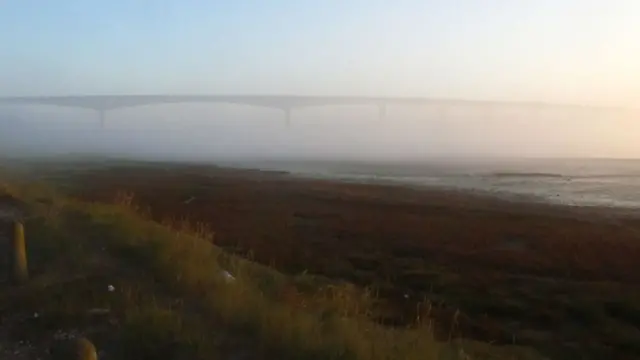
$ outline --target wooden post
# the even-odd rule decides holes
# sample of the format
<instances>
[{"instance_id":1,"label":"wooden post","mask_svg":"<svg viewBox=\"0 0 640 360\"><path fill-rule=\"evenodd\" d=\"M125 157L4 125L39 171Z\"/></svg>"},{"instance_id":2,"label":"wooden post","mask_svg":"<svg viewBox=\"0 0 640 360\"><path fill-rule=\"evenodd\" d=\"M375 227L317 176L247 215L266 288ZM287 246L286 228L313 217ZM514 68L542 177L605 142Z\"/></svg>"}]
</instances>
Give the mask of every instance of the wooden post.
<instances>
[{"instance_id":1,"label":"wooden post","mask_svg":"<svg viewBox=\"0 0 640 360\"><path fill-rule=\"evenodd\" d=\"M74 338L57 339L52 345L49 351L52 360L98 360L97 350L91 341L84 337L80 337Z\"/></svg>"},{"instance_id":2,"label":"wooden post","mask_svg":"<svg viewBox=\"0 0 640 360\"><path fill-rule=\"evenodd\" d=\"M28 272L26 245L24 235L24 228L21 222L14 222L12 250L12 280L17 284L23 284L27 282L29 277Z\"/></svg>"},{"instance_id":3,"label":"wooden post","mask_svg":"<svg viewBox=\"0 0 640 360\"><path fill-rule=\"evenodd\" d=\"M77 357L75 358L78 360L97 360L98 358L96 349L92 342L85 338L81 337L76 340Z\"/></svg>"}]
</instances>

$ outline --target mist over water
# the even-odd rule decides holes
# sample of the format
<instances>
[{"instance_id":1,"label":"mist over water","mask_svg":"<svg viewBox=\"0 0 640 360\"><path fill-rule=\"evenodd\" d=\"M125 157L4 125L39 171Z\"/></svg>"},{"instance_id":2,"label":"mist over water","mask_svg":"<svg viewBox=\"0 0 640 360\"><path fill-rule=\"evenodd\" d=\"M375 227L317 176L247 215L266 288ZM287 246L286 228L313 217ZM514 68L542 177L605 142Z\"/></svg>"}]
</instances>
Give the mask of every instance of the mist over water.
<instances>
[{"instance_id":1,"label":"mist over water","mask_svg":"<svg viewBox=\"0 0 640 360\"><path fill-rule=\"evenodd\" d=\"M442 118L427 110L398 108L386 119L377 118L376 109L364 106L334 107L295 110L292 127L285 127L282 113L275 110L229 105L196 104L192 105L163 105L117 110L108 113L107 128L100 129L95 112L51 107L7 107L0 110L0 150L4 156L99 155L139 159L195 161L231 166L287 171L295 175L341 179L345 181L376 182L418 186L445 186L508 195L528 196L533 199L573 205L597 205L623 207L640 207L640 161L614 158L635 153L611 146L608 137L625 135L629 129L622 131L614 119L552 117L527 118L528 114L507 114L489 119L463 113ZM609 155L612 159L594 159Z\"/></svg>"},{"instance_id":2,"label":"mist over water","mask_svg":"<svg viewBox=\"0 0 640 360\"><path fill-rule=\"evenodd\" d=\"M426 107L387 106L387 119L379 120L375 106L333 106L293 109L293 127L285 128L282 110L223 104L159 104L107 111L107 128L100 129L95 111L46 106L0 106L0 154L7 156L88 154L160 160L204 161L242 166L283 168L296 173L366 180L479 188L492 191L523 192L547 200L574 203L636 204L636 163L600 162L557 159L640 158L639 65L640 4L636 1L535 1L525 5L502 1L498 7L467 0L461 3L420 1L364 3L337 1L324 2L322 7L302 2L271 4L232 2L175 3L161 6L117 0L101 7L78 1L46 8L34 18L31 4L24 1L7 1L0 12L0 35L6 47L0 72L0 96L38 96L156 94L289 94L335 96L414 97L567 104L630 109L630 113L612 117L596 111L564 112L542 107L531 112L519 106L487 107L489 114L469 112L457 106L446 106L446 117ZM530 159L556 159L541 163Z\"/></svg>"},{"instance_id":3,"label":"mist over water","mask_svg":"<svg viewBox=\"0 0 640 360\"><path fill-rule=\"evenodd\" d=\"M390 106L386 119L380 119L376 108L371 106L333 106L293 109L291 127L285 127L283 112L273 109L221 104L189 104L175 105L157 105L118 109L107 112L106 128L100 128L96 111L48 106L0 106L0 138L5 147L11 147L14 151L47 152L74 151L153 156L183 156L191 158L241 157L246 158L283 158L394 159L448 157L505 157L640 158L640 149L637 145L636 134L640 133L640 124L631 117L608 117L593 113L577 114L550 113L546 114L505 110L489 116L471 111L451 111L444 117L428 107L412 106Z\"/></svg>"}]
</instances>

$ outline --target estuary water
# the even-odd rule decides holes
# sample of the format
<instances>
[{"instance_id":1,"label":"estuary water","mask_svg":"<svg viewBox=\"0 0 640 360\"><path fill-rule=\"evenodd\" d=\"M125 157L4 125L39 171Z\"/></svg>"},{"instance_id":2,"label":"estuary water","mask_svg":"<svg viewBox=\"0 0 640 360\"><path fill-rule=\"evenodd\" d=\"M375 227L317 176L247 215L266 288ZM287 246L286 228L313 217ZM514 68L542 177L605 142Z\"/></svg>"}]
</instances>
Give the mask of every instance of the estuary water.
<instances>
[{"instance_id":1,"label":"estuary water","mask_svg":"<svg viewBox=\"0 0 640 360\"><path fill-rule=\"evenodd\" d=\"M268 170L286 171L295 176L335 179L343 181L436 187L470 190L502 196L512 196L525 197L535 200L577 206L598 206L632 208L640 208L640 160L612 159L496 159L487 160L436 159L432 160L371 161L296 160L265 161L252 163L236 163L235 166L246 166Z\"/></svg>"}]
</instances>

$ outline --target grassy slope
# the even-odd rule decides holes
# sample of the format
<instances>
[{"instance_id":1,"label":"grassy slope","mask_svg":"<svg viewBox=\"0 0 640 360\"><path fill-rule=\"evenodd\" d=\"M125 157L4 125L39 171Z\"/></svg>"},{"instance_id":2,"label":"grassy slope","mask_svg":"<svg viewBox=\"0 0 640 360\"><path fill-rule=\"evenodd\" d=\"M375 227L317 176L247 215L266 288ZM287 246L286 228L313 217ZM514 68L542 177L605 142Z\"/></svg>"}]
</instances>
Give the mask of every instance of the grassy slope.
<instances>
[{"instance_id":1,"label":"grassy slope","mask_svg":"<svg viewBox=\"0 0 640 360\"><path fill-rule=\"evenodd\" d=\"M483 341L532 346L554 359L636 359L640 353L638 263L640 252L637 219L603 219L583 213L579 218L574 210L567 214L557 207L536 208L498 205L494 202L466 203L470 198L428 196L423 200L430 204L420 216L421 207L394 207L397 201L381 201L396 196L418 195L398 188L385 188L372 191L373 187L360 185L350 186L329 184L327 188L306 181L276 189L277 182L242 183L244 177L219 168L215 180L204 176L209 168L166 163L118 163L102 164L91 162L61 169L59 164L52 164L48 175L39 164L38 174L65 186L70 193L82 196L77 190L85 187L87 199L111 202L116 194L133 195L157 220L183 216L215 226L217 244L230 251L240 244L240 253L251 250L256 260L293 275L305 269L312 273L348 280L378 290L378 300L391 300L393 308L375 312L394 320L400 318L402 324L412 323L427 299L430 318L435 320L437 336L446 339L451 332ZM524 249L503 248L505 239L524 240ZM196 194L199 201L185 205L182 201ZM387 193L380 201L367 201L382 192ZM413 290L410 299L403 300L402 294ZM250 175L251 182L261 174Z\"/></svg>"},{"instance_id":2,"label":"grassy slope","mask_svg":"<svg viewBox=\"0 0 640 360\"><path fill-rule=\"evenodd\" d=\"M474 342L436 343L427 328L392 330L374 324L366 318L366 299L357 298L349 286L341 285L318 290L317 280L309 277L290 278L265 267L226 254L206 240L207 233L186 228L180 231L144 219L131 207L124 205L89 204L58 197L45 187L23 186L4 189L25 203L31 216L25 222L32 280L22 288L3 286L0 296L1 316L21 319L4 325L10 327L10 340L27 339L38 346L46 346L53 332L62 330L88 334L105 353L105 359L175 359L179 358L234 359L270 358L291 359L459 359L461 347L475 359L539 359L531 350L514 347L496 347ZM224 267L237 277L231 285L219 274ZM108 314L97 314L91 309L109 309ZM116 287L114 292L107 291L108 284Z\"/></svg>"}]
</instances>

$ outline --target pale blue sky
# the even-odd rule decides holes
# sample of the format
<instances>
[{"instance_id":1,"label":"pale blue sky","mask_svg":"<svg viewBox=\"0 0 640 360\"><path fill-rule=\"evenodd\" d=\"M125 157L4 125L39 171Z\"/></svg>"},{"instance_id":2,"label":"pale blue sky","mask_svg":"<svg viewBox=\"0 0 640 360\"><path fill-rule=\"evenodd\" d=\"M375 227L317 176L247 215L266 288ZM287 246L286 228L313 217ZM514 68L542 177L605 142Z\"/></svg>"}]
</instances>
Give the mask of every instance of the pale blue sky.
<instances>
[{"instance_id":1,"label":"pale blue sky","mask_svg":"<svg viewBox=\"0 0 640 360\"><path fill-rule=\"evenodd\" d=\"M636 0L327 0L225 0L101 0L0 0L0 95L47 95L101 93L228 93L426 96L557 101L637 106L640 99L640 2Z\"/></svg>"}]
</instances>

